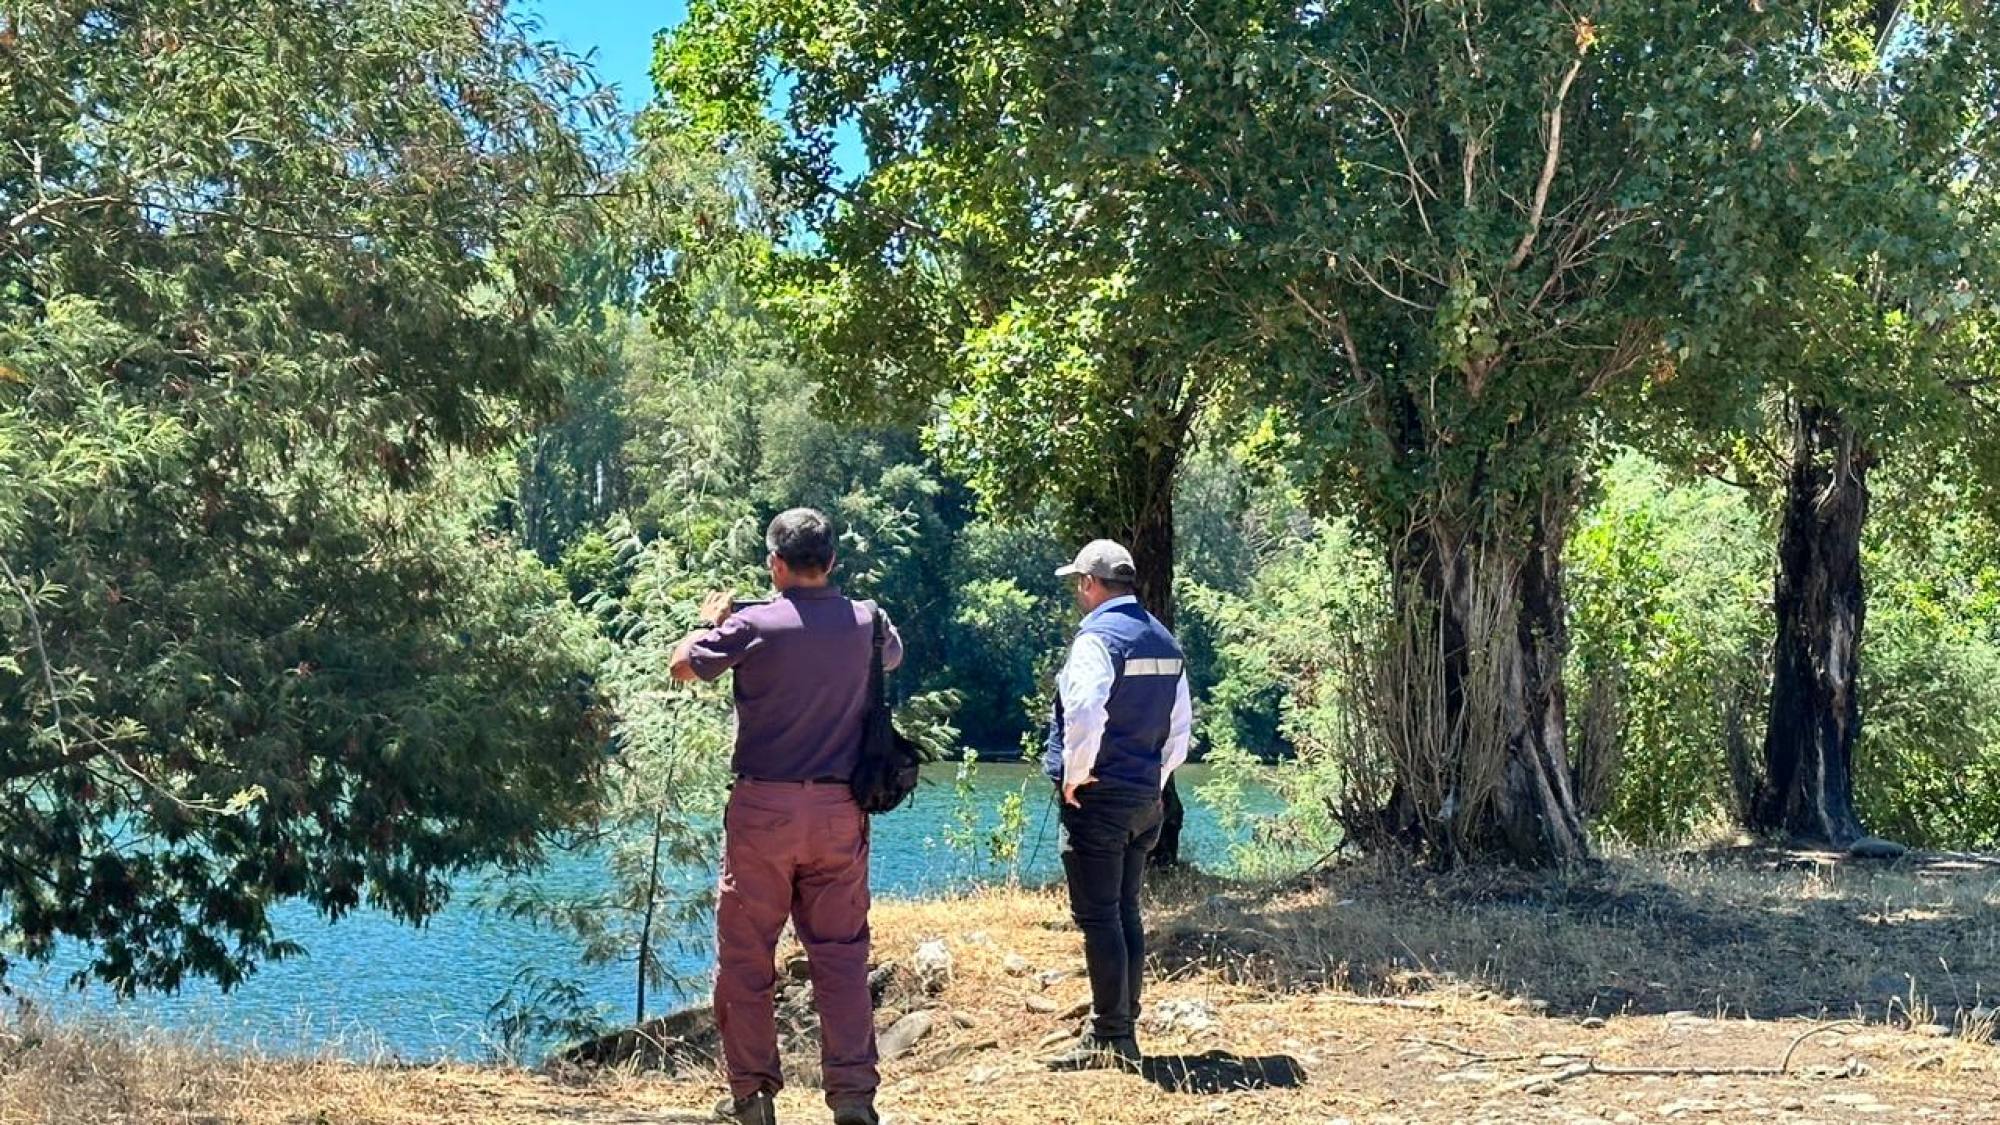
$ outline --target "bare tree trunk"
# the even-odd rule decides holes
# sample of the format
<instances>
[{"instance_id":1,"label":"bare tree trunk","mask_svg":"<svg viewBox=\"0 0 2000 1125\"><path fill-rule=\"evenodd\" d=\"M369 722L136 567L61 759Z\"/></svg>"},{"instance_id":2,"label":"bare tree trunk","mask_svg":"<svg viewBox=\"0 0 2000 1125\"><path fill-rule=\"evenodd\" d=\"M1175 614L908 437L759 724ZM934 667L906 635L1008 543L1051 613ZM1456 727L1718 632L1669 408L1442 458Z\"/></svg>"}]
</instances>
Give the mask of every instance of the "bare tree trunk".
<instances>
[{"instance_id":1,"label":"bare tree trunk","mask_svg":"<svg viewBox=\"0 0 2000 1125\"><path fill-rule=\"evenodd\" d=\"M1480 535L1433 521L1405 539L1396 557L1398 615L1384 660L1362 686L1379 758L1392 775L1389 798L1370 831L1418 848L1445 865L1500 860L1541 866L1587 859L1590 849L1568 757L1563 666L1567 649L1561 557L1569 506L1560 489L1546 496L1524 534L1513 536Z\"/></svg>"},{"instance_id":2,"label":"bare tree trunk","mask_svg":"<svg viewBox=\"0 0 2000 1125\"><path fill-rule=\"evenodd\" d=\"M637 997L634 1027L643 1027L646 1018L648 976L653 964L651 943L660 888L659 878L665 830L665 812L663 808L656 812L642 924L638 944Z\"/></svg>"},{"instance_id":3,"label":"bare tree trunk","mask_svg":"<svg viewBox=\"0 0 2000 1125\"><path fill-rule=\"evenodd\" d=\"M1171 631L1175 623L1174 581L1176 554L1174 507L1177 474L1200 398L1189 394L1175 416L1136 419L1128 432L1127 455L1107 464L1102 490L1077 498L1076 521L1093 536L1105 536L1124 544L1133 553L1136 570L1135 593L1143 605ZM1178 866L1180 838L1184 816L1177 787L1170 779L1162 794L1166 807L1160 840L1149 860L1154 868ZM1152 360L1142 348L1127 357L1134 371L1145 371Z\"/></svg>"},{"instance_id":4,"label":"bare tree trunk","mask_svg":"<svg viewBox=\"0 0 2000 1125\"><path fill-rule=\"evenodd\" d=\"M1143 489L1130 533L1130 546L1138 572L1136 594L1147 609L1171 630L1175 623L1174 575L1175 571L1174 479L1179 457L1172 453L1150 456L1144 468ZM1180 866L1180 842L1184 821L1184 809L1175 781L1170 777L1163 791L1165 810L1160 838L1148 861L1154 869Z\"/></svg>"},{"instance_id":5,"label":"bare tree trunk","mask_svg":"<svg viewBox=\"0 0 2000 1125\"><path fill-rule=\"evenodd\" d=\"M1176 541L1173 508L1177 459L1165 458L1147 466L1144 493L1130 519L1130 525L1122 536L1132 552L1137 569L1136 593L1142 604L1171 630L1175 623L1174 573Z\"/></svg>"},{"instance_id":6,"label":"bare tree trunk","mask_svg":"<svg viewBox=\"0 0 2000 1125\"><path fill-rule=\"evenodd\" d=\"M1499 829L1509 842L1509 856L1531 862L1569 862L1588 858L1588 841L1568 759L1566 697L1563 673L1568 648L1562 563L1570 504L1566 493L1545 494L1533 524L1521 572L1520 609L1515 625L1514 647L1504 654L1510 673L1504 681L1509 753L1497 808Z\"/></svg>"},{"instance_id":7,"label":"bare tree trunk","mask_svg":"<svg viewBox=\"0 0 2000 1125\"><path fill-rule=\"evenodd\" d=\"M1845 846L1864 835L1853 805L1852 759L1860 727L1858 679L1865 608L1860 539L1866 515L1868 454L1837 412L1819 404L1799 402L1792 405L1792 452L1780 535L1774 596L1775 626L1773 682L1764 745L1764 776L1751 808L1751 827L1803 840Z\"/></svg>"}]
</instances>

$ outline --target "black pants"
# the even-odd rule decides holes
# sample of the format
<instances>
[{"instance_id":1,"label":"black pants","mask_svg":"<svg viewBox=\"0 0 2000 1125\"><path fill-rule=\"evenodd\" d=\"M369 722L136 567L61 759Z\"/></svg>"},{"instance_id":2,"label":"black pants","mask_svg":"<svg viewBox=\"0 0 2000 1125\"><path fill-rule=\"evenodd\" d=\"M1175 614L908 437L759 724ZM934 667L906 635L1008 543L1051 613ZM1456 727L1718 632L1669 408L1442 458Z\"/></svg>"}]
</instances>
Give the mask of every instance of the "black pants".
<instances>
[{"instance_id":1,"label":"black pants","mask_svg":"<svg viewBox=\"0 0 2000 1125\"><path fill-rule=\"evenodd\" d=\"M1061 806L1062 853L1074 921L1082 932L1093 1003L1092 1033L1103 1039L1132 1037L1139 1013L1144 965L1144 937L1139 903L1147 857L1160 835L1163 803L1157 791L1098 783L1077 790L1080 807Z\"/></svg>"}]
</instances>

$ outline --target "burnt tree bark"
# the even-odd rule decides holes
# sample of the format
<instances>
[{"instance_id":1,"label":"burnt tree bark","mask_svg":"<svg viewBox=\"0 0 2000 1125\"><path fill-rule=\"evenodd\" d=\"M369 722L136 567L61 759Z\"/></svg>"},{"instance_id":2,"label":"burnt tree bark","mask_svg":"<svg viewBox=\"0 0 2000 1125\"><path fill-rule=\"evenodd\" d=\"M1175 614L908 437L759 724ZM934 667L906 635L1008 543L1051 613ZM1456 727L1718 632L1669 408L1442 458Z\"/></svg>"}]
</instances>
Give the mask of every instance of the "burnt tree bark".
<instances>
[{"instance_id":1,"label":"burnt tree bark","mask_svg":"<svg viewBox=\"0 0 2000 1125\"><path fill-rule=\"evenodd\" d=\"M1865 606L1860 540L1867 512L1870 454L1837 411L1819 403L1797 401L1791 406L1791 451L1779 543L1773 603L1775 616L1774 673L1763 752L1764 776L1751 806L1751 827L1805 841L1845 847L1864 834L1853 804L1852 757L1860 728L1858 684Z\"/></svg>"}]
</instances>

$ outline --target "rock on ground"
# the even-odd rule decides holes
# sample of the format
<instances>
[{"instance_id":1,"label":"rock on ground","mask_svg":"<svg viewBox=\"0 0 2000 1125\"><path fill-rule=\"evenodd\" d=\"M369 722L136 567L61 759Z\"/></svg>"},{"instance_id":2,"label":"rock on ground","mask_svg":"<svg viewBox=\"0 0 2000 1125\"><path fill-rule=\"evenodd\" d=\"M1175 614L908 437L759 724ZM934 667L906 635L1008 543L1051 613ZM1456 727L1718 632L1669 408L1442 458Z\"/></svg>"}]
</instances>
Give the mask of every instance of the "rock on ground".
<instances>
[{"instance_id":1,"label":"rock on ground","mask_svg":"<svg viewBox=\"0 0 2000 1125\"><path fill-rule=\"evenodd\" d=\"M1878 837L1866 836L1853 842L1848 849L1848 854L1854 858L1891 860L1901 858L1909 852L1906 846Z\"/></svg>"},{"instance_id":2,"label":"rock on ground","mask_svg":"<svg viewBox=\"0 0 2000 1125\"><path fill-rule=\"evenodd\" d=\"M912 958L912 966L919 982L926 992L934 995L943 991L953 980L953 958L948 946L941 938L924 942L918 945Z\"/></svg>"},{"instance_id":3,"label":"rock on ground","mask_svg":"<svg viewBox=\"0 0 2000 1125\"><path fill-rule=\"evenodd\" d=\"M906 1015L878 1036L878 1052L883 1059L894 1059L906 1053L932 1030L936 1019L930 1011L920 1010Z\"/></svg>"}]
</instances>

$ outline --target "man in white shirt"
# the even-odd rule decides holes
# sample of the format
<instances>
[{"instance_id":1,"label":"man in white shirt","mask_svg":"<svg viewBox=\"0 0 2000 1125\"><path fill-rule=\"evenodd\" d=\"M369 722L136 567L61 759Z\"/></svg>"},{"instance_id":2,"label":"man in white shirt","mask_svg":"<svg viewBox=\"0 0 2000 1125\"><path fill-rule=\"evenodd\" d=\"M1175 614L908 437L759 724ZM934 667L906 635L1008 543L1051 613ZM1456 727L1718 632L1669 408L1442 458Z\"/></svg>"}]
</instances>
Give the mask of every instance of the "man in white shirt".
<instances>
[{"instance_id":1,"label":"man in white shirt","mask_svg":"<svg viewBox=\"0 0 2000 1125\"><path fill-rule=\"evenodd\" d=\"M1093 1003L1092 1025L1074 1049L1050 1061L1052 1070L1137 1069L1141 1056L1135 1037L1145 956L1140 899L1147 856L1159 837L1163 813L1161 792L1171 772L1187 758L1193 717L1182 651L1169 631L1140 605L1133 592L1137 569L1128 550L1113 541L1099 540L1086 545L1073 562L1055 572L1071 579L1082 620L1061 673L1043 767L1061 794L1062 854L1074 918L1083 935Z\"/></svg>"}]
</instances>

